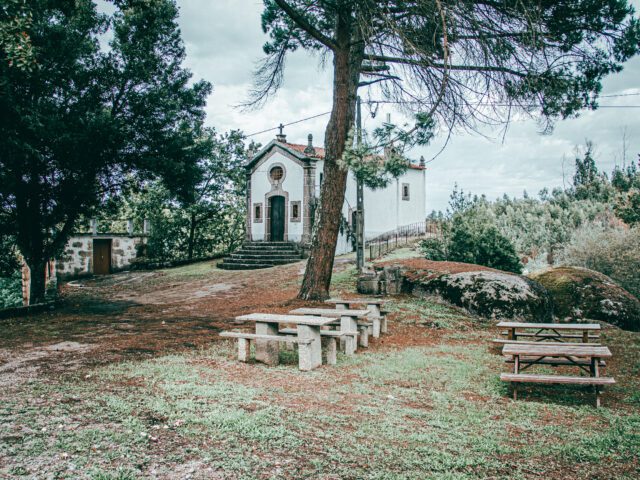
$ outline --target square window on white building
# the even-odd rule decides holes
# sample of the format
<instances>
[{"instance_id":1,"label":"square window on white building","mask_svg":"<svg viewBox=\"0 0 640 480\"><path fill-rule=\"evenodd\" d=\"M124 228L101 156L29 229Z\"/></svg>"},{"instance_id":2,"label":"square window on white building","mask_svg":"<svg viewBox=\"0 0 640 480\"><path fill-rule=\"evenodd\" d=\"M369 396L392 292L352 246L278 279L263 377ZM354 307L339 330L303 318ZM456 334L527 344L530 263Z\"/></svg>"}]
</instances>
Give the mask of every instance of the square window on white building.
<instances>
[{"instance_id":1,"label":"square window on white building","mask_svg":"<svg viewBox=\"0 0 640 480\"><path fill-rule=\"evenodd\" d=\"M254 206L254 223L262 223L263 213L262 203L255 203Z\"/></svg>"},{"instance_id":2,"label":"square window on white building","mask_svg":"<svg viewBox=\"0 0 640 480\"><path fill-rule=\"evenodd\" d=\"M410 199L410 185L407 183L403 183L402 186L402 200L409 201Z\"/></svg>"},{"instance_id":3,"label":"square window on white building","mask_svg":"<svg viewBox=\"0 0 640 480\"><path fill-rule=\"evenodd\" d=\"M299 201L295 201L291 202L291 221L294 222L300 222L301 220L301 202Z\"/></svg>"}]
</instances>

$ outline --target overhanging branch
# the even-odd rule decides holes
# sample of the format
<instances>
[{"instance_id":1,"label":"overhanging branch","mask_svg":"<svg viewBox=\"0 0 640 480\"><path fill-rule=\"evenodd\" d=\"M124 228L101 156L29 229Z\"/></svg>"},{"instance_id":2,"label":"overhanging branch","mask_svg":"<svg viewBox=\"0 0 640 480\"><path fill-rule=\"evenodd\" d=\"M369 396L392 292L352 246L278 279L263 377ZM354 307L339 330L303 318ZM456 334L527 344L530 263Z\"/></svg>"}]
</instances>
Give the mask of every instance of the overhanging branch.
<instances>
[{"instance_id":1,"label":"overhanging branch","mask_svg":"<svg viewBox=\"0 0 640 480\"><path fill-rule=\"evenodd\" d=\"M325 35L312 25L302 14L292 7L284 0L274 0L277 5L302 29L312 37L325 46L333 51L337 50L337 45L335 41Z\"/></svg>"},{"instance_id":2,"label":"overhanging branch","mask_svg":"<svg viewBox=\"0 0 640 480\"><path fill-rule=\"evenodd\" d=\"M469 71L506 73L525 78L526 74L506 67L492 66L464 65L450 65L438 63L425 62L407 58L386 56L382 55L365 54L365 59L372 61L418 66L426 68L431 68L447 70Z\"/></svg>"}]
</instances>

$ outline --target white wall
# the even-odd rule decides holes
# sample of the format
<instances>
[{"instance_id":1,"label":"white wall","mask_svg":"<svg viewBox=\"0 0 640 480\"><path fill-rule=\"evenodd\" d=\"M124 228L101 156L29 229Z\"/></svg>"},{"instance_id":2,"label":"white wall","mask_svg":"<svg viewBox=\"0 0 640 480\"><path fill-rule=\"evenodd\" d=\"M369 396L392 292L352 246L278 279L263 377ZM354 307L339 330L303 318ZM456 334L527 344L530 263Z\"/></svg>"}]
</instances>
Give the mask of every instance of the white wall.
<instances>
[{"instance_id":1,"label":"white wall","mask_svg":"<svg viewBox=\"0 0 640 480\"><path fill-rule=\"evenodd\" d=\"M285 169L285 175L281 187L288 195L288 201L285 207L287 214L288 240L297 242L301 241L303 231L302 212L303 189L304 183L304 167L277 152L253 172L251 180L251 224L252 240L265 240L265 234L267 203L264 196L272 190L272 184L269 180L268 174L272 167L279 163ZM301 202L300 222L291 222L291 204L294 200ZM262 202L262 222L256 223L254 205Z\"/></svg>"}]
</instances>

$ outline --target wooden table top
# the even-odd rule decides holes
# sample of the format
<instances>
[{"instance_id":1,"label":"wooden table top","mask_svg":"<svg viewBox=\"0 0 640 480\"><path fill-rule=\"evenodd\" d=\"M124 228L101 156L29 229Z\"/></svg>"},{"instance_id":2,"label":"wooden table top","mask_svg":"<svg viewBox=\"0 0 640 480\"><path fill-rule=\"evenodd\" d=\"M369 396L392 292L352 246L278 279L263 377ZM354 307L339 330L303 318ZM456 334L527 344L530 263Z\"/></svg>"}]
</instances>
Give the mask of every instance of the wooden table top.
<instances>
[{"instance_id":1,"label":"wooden table top","mask_svg":"<svg viewBox=\"0 0 640 480\"><path fill-rule=\"evenodd\" d=\"M558 323L532 323L510 322L499 322L496 327L507 328L519 328L542 329L571 330L600 330L601 328L600 324L580 324Z\"/></svg>"},{"instance_id":2,"label":"wooden table top","mask_svg":"<svg viewBox=\"0 0 640 480\"><path fill-rule=\"evenodd\" d=\"M330 299L325 301L325 303L334 304L357 304L378 305L382 305L389 301L387 300L367 298L357 298L355 299Z\"/></svg>"},{"instance_id":3,"label":"wooden table top","mask_svg":"<svg viewBox=\"0 0 640 480\"><path fill-rule=\"evenodd\" d=\"M313 315L319 315L325 317L339 318L344 316L355 317L362 317L366 316L371 312L368 310L364 310L344 309L340 310L334 309L310 308L300 308L288 312L292 314Z\"/></svg>"},{"instance_id":4,"label":"wooden table top","mask_svg":"<svg viewBox=\"0 0 640 480\"><path fill-rule=\"evenodd\" d=\"M244 321L263 323L294 324L298 325L323 326L333 323L336 319L319 316L291 315L270 314L264 313L251 313L253 314L244 315L236 317L235 320L239 322Z\"/></svg>"},{"instance_id":5,"label":"wooden table top","mask_svg":"<svg viewBox=\"0 0 640 480\"><path fill-rule=\"evenodd\" d=\"M573 356L577 357L602 358L610 358L612 355L608 347L601 346L573 345L569 343L539 343L535 344L508 344L504 346L502 351L503 355L526 355L542 357L542 356L561 357Z\"/></svg>"}]
</instances>

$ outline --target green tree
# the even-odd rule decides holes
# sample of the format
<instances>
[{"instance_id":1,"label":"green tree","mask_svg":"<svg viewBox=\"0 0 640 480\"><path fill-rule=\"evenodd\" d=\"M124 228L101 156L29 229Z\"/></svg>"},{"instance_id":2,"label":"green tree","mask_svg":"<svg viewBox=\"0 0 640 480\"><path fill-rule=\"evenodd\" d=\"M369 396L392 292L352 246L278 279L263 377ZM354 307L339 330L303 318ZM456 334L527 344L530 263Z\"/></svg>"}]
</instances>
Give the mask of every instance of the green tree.
<instances>
[{"instance_id":1,"label":"green tree","mask_svg":"<svg viewBox=\"0 0 640 480\"><path fill-rule=\"evenodd\" d=\"M132 218L140 222L145 218L151 222L151 231L146 248L147 260L152 263L165 263L177 260L189 260L208 257L232 251L238 247L244 239L244 231L246 215L245 198L246 173L242 165L248 155L248 150L254 151L260 146L252 142L246 149L244 135L238 130L219 135L212 129L207 129L204 134L208 136L213 149L197 163L204 175L195 187L193 198L187 199L178 197L158 181L147 182L142 188L135 187L99 219L101 224L107 223L113 218Z\"/></svg>"},{"instance_id":2,"label":"green tree","mask_svg":"<svg viewBox=\"0 0 640 480\"><path fill-rule=\"evenodd\" d=\"M191 73L181 67L185 52L176 20L177 8L172 0L116 0L113 15L99 14L93 1L33 0L28 3L29 20L25 27L34 55L34 68L19 69L6 58L6 48L0 52L5 57L0 64L0 232L15 233L17 246L31 270L31 300L36 303L44 298L44 265L62 249L80 215L88 214L105 200L120 194L127 179L138 181L158 177L183 198L192 198L193 188L201 173L197 163L212 149L207 137L202 135L205 99L212 87L201 80L190 85ZM111 37L108 48L101 48L100 39Z\"/></svg>"},{"instance_id":3,"label":"green tree","mask_svg":"<svg viewBox=\"0 0 640 480\"><path fill-rule=\"evenodd\" d=\"M323 299L328 295L348 171L340 164L354 120L358 87L365 83L367 88L375 88L388 100L417 112L416 127L400 137L413 133L419 138L427 136L435 125L474 127L480 122L506 121L514 110L537 111L542 119L550 121L575 115L583 108L595 108L603 76L621 70L621 64L639 51L640 26L632 8L626 0L554 0L509 2L458 0L393 1L380 0L264 0L263 28L272 38L263 48L267 57L257 73L253 100L258 105L282 85L286 53L301 48L320 53L322 58L329 58L333 69L333 107L325 134L326 153L320 203L316 209L310 256L299 295L303 299ZM488 98L506 109L497 108L492 104L477 106ZM362 74L374 75L375 81L361 82Z\"/></svg>"},{"instance_id":4,"label":"green tree","mask_svg":"<svg viewBox=\"0 0 640 480\"><path fill-rule=\"evenodd\" d=\"M451 231L446 246L447 260L476 264L511 272L518 273L522 272L522 267L513 244L508 238L500 233L495 223L495 219L490 210L479 205L464 212L454 215L451 226Z\"/></svg>"},{"instance_id":5,"label":"green tree","mask_svg":"<svg viewBox=\"0 0 640 480\"><path fill-rule=\"evenodd\" d=\"M23 70L30 70L34 67L35 61L35 55L30 36L27 32L32 26L32 14L26 0L5 0L0 6L0 59L6 66Z\"/></svg>"}]
</instances>

